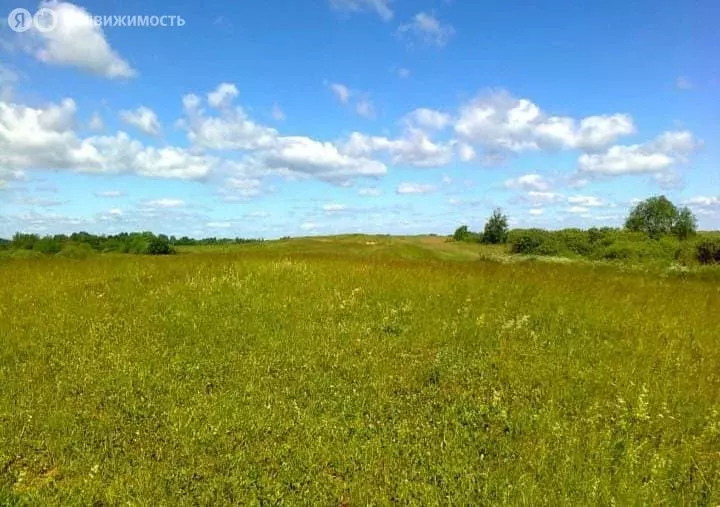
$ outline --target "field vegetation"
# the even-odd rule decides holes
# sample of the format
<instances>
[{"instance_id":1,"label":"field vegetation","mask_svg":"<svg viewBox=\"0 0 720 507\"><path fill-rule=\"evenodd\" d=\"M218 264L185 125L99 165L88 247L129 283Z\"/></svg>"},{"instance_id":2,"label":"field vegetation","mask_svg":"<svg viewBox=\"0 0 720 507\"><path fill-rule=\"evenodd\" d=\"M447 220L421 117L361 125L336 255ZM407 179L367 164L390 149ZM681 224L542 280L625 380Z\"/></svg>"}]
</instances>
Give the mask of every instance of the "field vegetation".
<instances>
[{"instance_id":1,"label":"field vegetation","mask_svg":"<svg viewBox=\"0 0 720 507\"><path fill-rule=\"evenodd\" d=\"M89 255L82 259L45 255L35 258L6 258L0 265L0 505L146 505L271 504L353 505L398 503L449 504L643 505L648 504L718 505L720 501L720 293L717 278L652 270L626 270L610 263L532 261L533 257L507 254L507 244L484 245L436 237L354 236L229 244L175 246L176 256Z\"/></svg>"}]
</instances>

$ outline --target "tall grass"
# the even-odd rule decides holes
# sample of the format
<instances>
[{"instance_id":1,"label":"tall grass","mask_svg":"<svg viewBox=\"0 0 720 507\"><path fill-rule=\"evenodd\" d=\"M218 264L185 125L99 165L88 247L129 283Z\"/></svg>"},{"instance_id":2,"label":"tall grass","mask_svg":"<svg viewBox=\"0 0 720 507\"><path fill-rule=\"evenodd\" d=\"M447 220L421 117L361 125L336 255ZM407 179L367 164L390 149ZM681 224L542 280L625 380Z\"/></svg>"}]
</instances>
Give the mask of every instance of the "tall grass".
<instances>
[{"instance_id":1,"label":"tall grass","mask_svg":"<svg viewBox=\"0 0 720 507\"><path fill-rule=\"evenodd\" d=\"M11 260L0 264L0 504L156 504L165 505L238 503L345 504L387 503L450 504L505 503L548 504L719 504L720 484L720 354L718 350L720 293L716 282L634 273L577 264L457 262L428 259L409 246L367 245L374 255L346 256L340 239L323 247L293 241L160 258L100 255L81 261L58 258Z\"/></svg>"}]
</instances>

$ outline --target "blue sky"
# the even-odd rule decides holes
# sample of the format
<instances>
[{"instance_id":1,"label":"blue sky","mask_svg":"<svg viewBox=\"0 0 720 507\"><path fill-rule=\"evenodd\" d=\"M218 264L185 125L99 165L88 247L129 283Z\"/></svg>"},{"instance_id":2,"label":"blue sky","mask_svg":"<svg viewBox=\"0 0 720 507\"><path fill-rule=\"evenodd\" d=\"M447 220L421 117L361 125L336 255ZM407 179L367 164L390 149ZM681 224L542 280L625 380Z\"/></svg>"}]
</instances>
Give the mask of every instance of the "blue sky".
<instances>
[{"instance_id":1,"label":"blue sky","mask_svg":"<svg viewBox=\"0 0 720 507\"><path fill-rule=\"evenodd\" d=\"M494 207L502 207L514 226L561 227L619 225L635 200L662 193L695 211L702 229L720 228L720 69L717 62L719 5L715 1L555 2L474 2L458 0L341 0L238 2L8 2L3 0L0 33L0 237L19 230L43 234L84 230L101 233L146 229L176 235L266 237L354 232L448 233L463 222L479 230ZM51 8L56 24L54 30L14 32L6 17L16 7L34 13L41 7ZM89 16L180 16L184 26L96 26Z\"/></svg>"}]
</instances>

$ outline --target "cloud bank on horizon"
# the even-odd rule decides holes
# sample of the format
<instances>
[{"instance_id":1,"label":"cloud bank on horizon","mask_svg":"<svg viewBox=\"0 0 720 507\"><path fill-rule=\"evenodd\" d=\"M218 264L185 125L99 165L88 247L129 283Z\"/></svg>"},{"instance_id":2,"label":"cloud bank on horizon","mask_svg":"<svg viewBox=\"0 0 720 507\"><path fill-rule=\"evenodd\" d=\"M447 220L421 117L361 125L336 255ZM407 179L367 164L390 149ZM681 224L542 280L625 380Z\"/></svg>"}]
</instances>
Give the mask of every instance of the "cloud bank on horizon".
<instances>
[{"instance_id":1,"label":"cloud bank on horizon","mask_svg":"<svg viewBox=\"0 0 720 507\"><path fill-rule=\"evenodd\" d=\"M92 17L134 13L109 11L107 4L52 2L23 6L32 12L41 7L51 8L57 18L55 30L13 32L10 19L0 32L0 47L9 55L0 66L0 237L19 230L43 234L84 230L99 233L141 229L183 235L275 236L348 232L447 233L463 222L478 228L493 207L501 207L511 216L511 225L548 227L618 225L634 200L662 192L695 211L703 228L720 228L720 171L718 160L719 77L712 74L710 45L716 37L698 16L693 49L658 31L652 42L661 58L634 57L628 47L647 45L635 23L652 11L652 4L625 7L630 20L619 20L609 7L605 17L617 26L616 34L604 32L602 15L595 22L563 10L565 21L554 33L534 20L530 6L519 4L515 13L483 11L482 6L424 1L421 9L403 0L330 0L325 4L300 2L288 12L273 10L274 0L262 6L215 6L218 16L195 17L191 4L153 5L151 15L177 14L185 20L184 27L100 27ZM525 25L517 38L504 31L511 22ZM654 22L682 29L670 16ZM560 12L542 13L557 25Z\"/></svg>"}]
</instances>

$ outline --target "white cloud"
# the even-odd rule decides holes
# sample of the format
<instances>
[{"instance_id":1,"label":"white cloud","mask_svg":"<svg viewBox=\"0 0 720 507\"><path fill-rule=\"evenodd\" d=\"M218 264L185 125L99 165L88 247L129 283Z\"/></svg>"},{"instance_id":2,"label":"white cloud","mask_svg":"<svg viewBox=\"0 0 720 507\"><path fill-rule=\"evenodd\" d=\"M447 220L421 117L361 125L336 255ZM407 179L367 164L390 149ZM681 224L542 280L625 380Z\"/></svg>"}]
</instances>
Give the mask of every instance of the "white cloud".
<instances>
[{"instance_id":1,"label":"white cloud","mask_svg":"<svg viewBox=\"0 0 720 507\"><path fill-rule=\"evenodd\" d=\"M517 178L505 180L505 187L509 189L517 189L526 191L530 191L532 190L542 192L546 191L550 189L550 183L538 174L527 174Z\"/></svg>"},{"instance_id":2,"label":"white cloud","mask_svg":"<svg viewBox=\"0 0 720 507\"><path fill-rule=\"evenodd\" d=\"M214 108L224 108L230 106L235 97L237 97L239 93L237 87L231 83L220 83L216 89L207 95L207 100L209 105Z\"/></svg>"},{"instance_id":3,"label":"white cloud","mask_svg":"<svg viewBox=\"0 0 720 507\"><path fill-rule=\"evenodd\" d=\"M618 114L586 117L577 123L575 119L568 117L548 116L536 105L528 99L516 99L506 92L500 91L480 95L461 107L459 116L455 124L455 131L460 137L469 142L481 145L491 152L518 152L545 149L579 149L589 151L595 151L610 144L620 137L635 132L633 121L628 115Z\"/></svg>"},{"instance_id":4,"label":"white cloud","mask_svg":"<svg viewBox=\"0 0 720 507\"><path fill-rule=\"evenodd\" d=\"M385 175L388 170L383 163L360 156L354 156L341 152L333 143L318 141L304 136L276 137L272 145L246 158L238 169L249 174L276 174L285 176L304 177L309 177L337 184L346 183L360 177L377 177Z\"/></svg>"},{"instance_id":5,"label":"white cloud","mask_svg":"<svg viewBox=\"0 0 720 507\"><path fill-rule=\"evenodd\" d=\"M347 12L375 11L383 20L388 21L392 19L394 14L389 5L391 0L330 0L330 4L334 9Z\"/></svg>"},{"instance_id":6,"label":"white cloud","mask_svg":"<svg viewBox=\"0 0 720 507\"><path fill-rule=\"evenodd\" d=\"M0 190L6 189L10 181L17 181L25 179L26 177L24 172L20 170L14 170L3 168L1 163L0 165Z\"/></svg>"},{"instance_id":7,"label":"white cloud","mask_svg":"<svg viewBox=\"0 0 720 507\"><path fill-rule=\"evenodd\" d=\"M351 92L347 86L339 83L331 83L329 86L330 89L341 103L346 104L351 96Z\"/></svg>"},{"instance_id":8,"label":"white cloud","mask_svg":"<svg viewBox=\"0 0 720 507\"><path fill-rule=\"evenodd\" d=\"M720 207L720 196L695 196L684 201L684 205L703 207L710 207L715 206Z\"/></svg>"},{"instance_id":9,"label":"white cloud","mask_svg":"<svg viewBox=\"0 0 720 507\"><path fill-rule=\"evenodd\" d=\"M74 100L66 99L59 104L51 104L43 108L36 108L0 102L0 167L11 167L21 170L48 169L95 173L133 173L149 177L191 179L203 178L210 172L215 162L212 158L193 154L184 149L175 147L158 148L145 146L122 131L113 136L95 136L80 138L73 129L76 124L76 106Z\"/></svg>"},{"instance_id":10,"label":"white cloud","mask_svg":"<svg viewBox=\"0 0 720 507\"><path fill-rule=\"evenodd\" d=\"M531 215L536 216L543 215L544 213L544 209L540 208L532 208L534 209L530 209L529 212Z\"/></svg>"},{"instance_id":11,"label":"white cloud","mask_svg":"<svg viewBox=\"0 0 720 507\"><path fill-rule=\"evenodd\" d=\"M411 43L417 41L424 45L431 46L442 47L446 45L449 40L454 34L455 30L451 25L440 22L432 13L422 12L418 12L410 23L401 25L398 29L398 34L406 39Z\"/></svg>"},{"instance_id":12,"label":"white cloud","mask_svg":"<svg viewBox=\"0 0 720 507\"><path fill-rule=\"evenodd\" d=\"M436 188L432 185L415 183L402 183L397 187L396 192L398 194L425 194L433 192Z\"/></svg>"},{"instance_id":13,"label":"white cloud","mask_svg":"<svg viewBox=\"0 0 720 507\"><path fill-rule=\"evenodd\" d=\"M186 205L185 201L179 199L165 198L147 201L146 200L145 205L150 208L160 208L164 209L184 207Z\"/></svg>"},{"instance_id":14,"label":"white cloud","mask_svg":"<svg viewBox=\"0 0 720 507\"><path fill-rule=\"evenodd\" d=\"M455 146L456 148L457 154L461 161L466 162L473 161L476 157L476 152L474 148L470 145L466 143L462 142L458 142Z\"/></svg>"},{"instance_id":15,"label":"white cloud","mask_svg":"<svg viewBox=\"0 0 720 507\"><path fill-rule=\"evenodd\" d=\"M108 78L129 78L135 76L136 72L129 63L117 54L110 46L101 27L96 26L87 10L71 3L51 1L40 5L53 9L56 15L57 25L55 29L44 33L34 30L27 31L29 45L27 47L37 59L45 63L75 67Z\"/></svg>"},{"instance_id":16,"label":"white cloud","mask_svg":"<svg viewBox=\"0 0 720 507\"><path fill-rule=\"evenodd\" d=\"M404 116L404 122L411 127L433 130L442 130L450 124L452 118L449 114L436 110L425 108L419 108Z\"/></svg>"},{"instance_id":17,"label":"white cloud","mask_svg":"<svg viewBox=\"0 0 720 507\"><path fill-rule=\"evenodd\" d=\"M601 207L605 205L602 200L597 197L593 196L576 195L568 197L568 203L585 207Z\"/></svg>"},{"instance_id":18,"label":"white cloud","mask_svg":"<svg viewBox=\"0 0 720 507\"><path fill-rule=\"evenodd\" d=\"M405 79L411 76L411 72L409 69L404 67L401 67L397 69L397 73L399 77Z\"/></svg>"},{"instance_id":19,"label":"white cloud","mask_svg":"<svg viewBox=\"0 0 720 507\"><path fill-rule=\"evenodd\" d=\"M333 212L337 212L344 211L346 210L346 206L341 204L333 203L329 203L331 204L327 204L322 207L323 211L332 213Z\"/></svg>"},{"instance_id":20,"label":"white cloud","mask_svg":"<svg viewBox=\"0 0 720 507\"><path fill-rule=\"evenodd\" d=\"M358 101L356 105L356 112L361 116L368 119L374 119L376 115L374 105L370 100L366 99L361 99L363 100Z\"/></svg>"},{"instance_id":21,"label":"white cloud","mask_svg":"<svg viewBox=\"0 0 720 507\"><path fill-rule=\"evenodd\" d=\"M123 211L121 209L117 208L113 208L108 211L108 213L109 215L114 216L118 216L118 217L123 215Z\"/></svg>"},{"instance_id":22,"label":"white cloud","mask_svg":"<svg viewBox=\"0 0 720 507\"><path fill-rule=\"evenodd\" d=\"M668 171L678 162L685 162L687 155L699 147L700 143L695 140L689 131L663 133L654 140L646 144L624 145L611 146L606 152L581 155L578 161L580 174L613 176L629 174L660 173Z\"/></svg>"},{"instance_id":23,"label":"white cloud","mask_svg":"<svg viewBox=\"0 0 720 507\"><path fill-rule=\"evenodd\" d=\"M257 124L248 117L242 108L237 107L232 110L225 111L222 117L214 116L205 116L203 110L199 108L200 102L196 95L186 95L183 100L184 107L188 115L186 122L190 142L197 147L216 150L255 150L272 146L279 133L274 129Z\"/></svg>"},{"instance_id":24,"label":"white cloud","mask_svg":"<svg viewBox=\"0 0 720 507\"><path fill-rule=\"evenodd\" d=\"M159 135L161 131L161 126L159 121L155 112L145 106L141 106L134 110L124 110L119 113L121 120L127 124L135 127L142 132L148 135L155 136Z\"/></svg>"},{"instance_id":25,"label":"white cloud","mask_svg":"<svg viewBox=\"0 0 720 507\"><path fill-rule=\"evenodd\" d=\"M564 201L565 196L561 194L553 192L537 191L529 191L524 197L523 199L530 202L534 206L542 204L553 204Z\"/></svg>"},{"instance_id":26,"label":"white cloud","mask_svg":"<svg viewBox=\"0 0 720 507\"><path fill-rule=\"evenodd\" d=\"M394 164L405 164L423 167L443 166L449 163L453 157L453 147L449 144L439 144L432 141L423 131L409 129L404 132L402 137L395 139L377 136L370 136L357 132L352 133L348 140L342 146L343 152L356 156L368 156L374 153L381 152L389 153Z\"/></svg>"}]
</instances>

